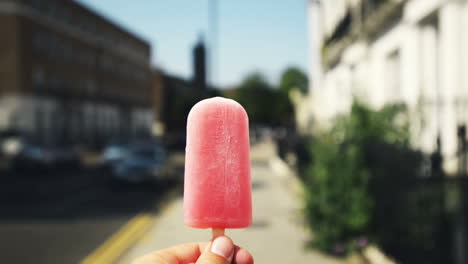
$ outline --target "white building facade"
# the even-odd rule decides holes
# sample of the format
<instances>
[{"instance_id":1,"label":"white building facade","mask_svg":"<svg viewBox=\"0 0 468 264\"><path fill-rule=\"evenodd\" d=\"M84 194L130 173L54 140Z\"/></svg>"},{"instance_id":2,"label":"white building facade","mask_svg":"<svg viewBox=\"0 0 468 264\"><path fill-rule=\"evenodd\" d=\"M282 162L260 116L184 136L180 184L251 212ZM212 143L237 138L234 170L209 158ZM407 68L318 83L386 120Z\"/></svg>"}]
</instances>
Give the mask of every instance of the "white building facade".
<instances>
[{"instance_id":1,"label":"white building facade","mask_svg":"<svg viewBox=\"0 0 468 264\"><path fill-rule=\"evenodd\" d=\"M413 117L411 129L414 146L428 153L435 151L439 137L446 173L456 173L458 167L457 160L458 141L457 132L468 123L468 0L310 0L309 5L310 23L316 24L310 28L311 64L311 74L310 101L312 118L316 127L326 126L338 115L349 111L354 95L377 109L388 103L403 102L407 104Z\"/></svg>"}]
</instances>

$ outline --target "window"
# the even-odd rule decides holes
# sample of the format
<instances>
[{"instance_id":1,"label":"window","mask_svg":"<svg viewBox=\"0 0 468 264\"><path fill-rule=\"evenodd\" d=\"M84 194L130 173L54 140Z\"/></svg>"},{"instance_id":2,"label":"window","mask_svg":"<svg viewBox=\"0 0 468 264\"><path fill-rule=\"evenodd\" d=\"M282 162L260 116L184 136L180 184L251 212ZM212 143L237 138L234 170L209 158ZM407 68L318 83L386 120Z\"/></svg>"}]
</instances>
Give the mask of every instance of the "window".
<instances>
[{"instance_id":1,"label":"window","mask_svg":"<svg viewBox=\"0 0 468 264\"><path fill-rule=\"evenodd\" d=\"M85 88L87 93L89 94L93 94L96 90L96 84L94 80L88 79L85 84L86 88Z\"/></svg>"},{"instance_id":2,"label":"window","mask_svg":"<svg viewBox=\"0 0 468 264\"><path fill-rule=\"evenodd\" d=\"M394 102L402 100L401 95L402 97L401 90L401 65L400 52L399 50L395 50L388 55L386 63L386 74L387 72L386 85L387 85L386 89L389 100Z\"/></svg>"},{"instance_id":3,"label":"window","mask_svg":"<svg viewBox=\"0 0 468 264\"><path fill-rule=\"evenodd\" d=\"M33 85L35 89L40 88L44 85L45 79L45 75L43 69L38 67L39 68L37 68L33 70L33 74L32 78L33 80Z\"/></svg>"},{"instance_id":4,"label":"window","mask_svg":"<svg viewBox=\"0 0 468 264\"><path fill-rule=\"evenodd\" d=\"M430 102L435 102L440 96L439 85L439 33L438 18L436 14L430 16L421 22L420 27L420 39L419 43L420 67L419 65L420 73L420 87L423 97Z\"/></svg>"},{"instance_id":5,"label":"window","mask_svg":"<svg viewBox=\"0 0 468 264\"><path fill-rule=\"evenodd\" d=\"M45 5L43 1L41 0L32 0L31 5L32 7L38 11L43 11L45 9Z\"/></svg>"}]
</instances>

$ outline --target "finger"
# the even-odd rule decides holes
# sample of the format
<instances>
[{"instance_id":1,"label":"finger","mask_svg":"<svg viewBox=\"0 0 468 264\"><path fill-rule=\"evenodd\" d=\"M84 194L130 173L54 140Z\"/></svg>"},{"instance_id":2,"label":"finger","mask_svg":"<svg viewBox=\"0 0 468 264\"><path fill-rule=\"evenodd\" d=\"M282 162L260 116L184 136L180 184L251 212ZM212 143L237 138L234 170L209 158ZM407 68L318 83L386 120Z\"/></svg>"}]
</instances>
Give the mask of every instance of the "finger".
<instances>
[{"instance_id":1,"label":"finger","mask_svg":"<svg viewBox=\"0 0 468 264\"><path fill-rule=\"evenodd\" d=\"M133 264L182 264L195 263L205 249L209 243L189 243L166 249L154 252L140 258L134 261Z\"/></svg>"},{"instance_id":2,"label":"finger","mask_svg":"<svg viewBox=\"0 0 468 264\"><path fill-rule=\"evenodd\" d=\"M217 236L204 251L196 262L196 264L231 264L234 254L235 247L231 239L225 236Z\"/></svg>"},{"instance_id":3,"label":"finger","mask_svg":"<svg viewBox=\"0 0 468 264\"><path fill-rule=\"evenodd\" d=\"M234 257L234 263L237 264L253 264L254 262L253 256L246 250L242 248L240 248L236 246L236 249Z\"/></svg>"}]
</instances>

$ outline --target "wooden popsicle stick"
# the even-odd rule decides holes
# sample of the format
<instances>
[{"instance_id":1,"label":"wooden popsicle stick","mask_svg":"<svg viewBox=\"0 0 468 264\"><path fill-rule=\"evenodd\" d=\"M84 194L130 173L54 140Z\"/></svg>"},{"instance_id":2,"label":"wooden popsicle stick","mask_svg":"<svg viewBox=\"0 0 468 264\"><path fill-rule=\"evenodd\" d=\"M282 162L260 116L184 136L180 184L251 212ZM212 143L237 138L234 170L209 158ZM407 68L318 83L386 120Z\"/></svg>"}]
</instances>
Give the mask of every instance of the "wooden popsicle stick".
<instances>
[{"instance_id":1,"label":"wooden popsicle stick","mask_svg":"<svg viewBox=\"0 0 468 264\"><path fill-rule=\"evenodd\" d=\"M223 236L225 232L225 229L221 228L212 228L212 237L213 239L219 236Z\"/></svg>"}]
</instances>

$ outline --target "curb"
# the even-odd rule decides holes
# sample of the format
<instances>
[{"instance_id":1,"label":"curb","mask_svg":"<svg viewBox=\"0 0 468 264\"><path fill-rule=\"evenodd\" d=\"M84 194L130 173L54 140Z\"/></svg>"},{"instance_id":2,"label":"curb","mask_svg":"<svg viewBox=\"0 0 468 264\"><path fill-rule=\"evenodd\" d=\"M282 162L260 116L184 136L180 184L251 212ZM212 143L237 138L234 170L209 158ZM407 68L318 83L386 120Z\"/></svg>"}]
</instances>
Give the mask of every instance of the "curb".
<instances>
[{"instance_id":1,"label":"curb","mask_svg":"<svg viewBox=\"0 0 468 264\"><path fill-rule=\"evenodd\" d=\"M269 165L273 172L283 179L283 180L293 193L299 196L301 196L304 192L304 188L303 184L299 178L298 177L296 172L284 161L279 157L276 155L269 160Z\"/></svg>"}]
</instances>

